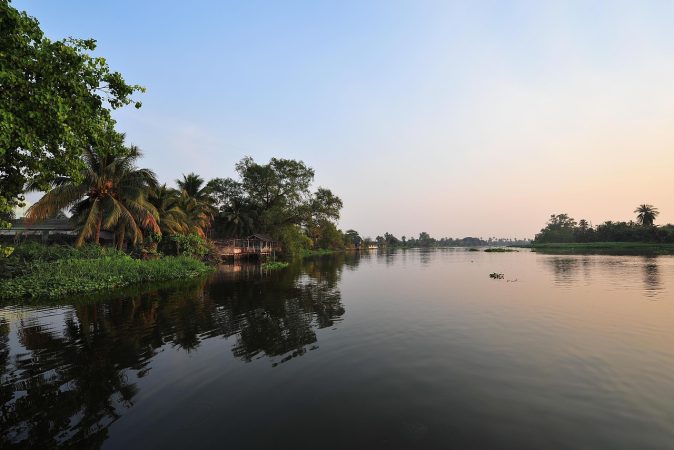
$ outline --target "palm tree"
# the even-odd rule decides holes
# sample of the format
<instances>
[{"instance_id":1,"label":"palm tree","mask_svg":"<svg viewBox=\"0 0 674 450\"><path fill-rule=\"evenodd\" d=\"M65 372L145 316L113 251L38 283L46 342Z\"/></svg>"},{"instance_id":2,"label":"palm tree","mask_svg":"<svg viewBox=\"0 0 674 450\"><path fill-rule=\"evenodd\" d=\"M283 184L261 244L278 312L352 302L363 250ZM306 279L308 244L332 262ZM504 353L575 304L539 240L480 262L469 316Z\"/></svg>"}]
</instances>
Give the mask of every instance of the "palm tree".
<instances>
[{"instance_id":1,"label":"palm tree","mask_svg":"<svg viewBox=\"0 0 674 450\"><path fill-rule=\"evenodd\" d=\"M37 202L28 209L27 216L28 220L41 220L52 216L58 211L69 207L73 213L73 217L82 227L74 245L80 246L89 238L95 243L100 243L100 233L102 229L114 231L119 239L118 245L122 245L124 238L128 234L134 244L143 240L143 229L159 233L156 208L147 201L146 195L149 188L156 185L156 176L151 170L136 168L135 163L142 153L136 146L127 147L122 155L113 152L99 151L92 148L85 149L83 157L84 167L79 178L61 177L54 182L51 189Z\"/></svg>"},{"instance_id":2,"label":"palm tree","mask_svg":"<svg viewBox=\"0 0 674 450\"><path fill-rule=\"evenodd\" d=\"M216 210L214 206L215 201L212 195L210 186L203 181L205 180L195 173L189 173L176 181L181 193L181 199L180 203L181 207L186 214L190 223L191 232L195 232L205 238L205 231L209 228L212 223Z\"/></svg>"},{"instance_id":3,"label":"palm tree","mask_svg":"<svg viewBox=\"0 0 674 450\"><path fill-rule=\"evenodd\" d=\"M646 204L642 204L634 210L634 213L637 213L637 222L644 226L653 226L655 219L659 214L659 210L651 205Z\"/></svg>"},{"instance_id":4,"label":"palm tree","mask_svg":"<svg viewBox=\"0 0 674 450\"><path fill-rule=\"evenodd\" d=\"M170 188L165 184L152 189L149 194L148 199L151 204L156 208L159 219L159 225L162 235L188 234L190 230L189 218L181 206L181 194L174 189Z\"/></svg>"}]
</instances>

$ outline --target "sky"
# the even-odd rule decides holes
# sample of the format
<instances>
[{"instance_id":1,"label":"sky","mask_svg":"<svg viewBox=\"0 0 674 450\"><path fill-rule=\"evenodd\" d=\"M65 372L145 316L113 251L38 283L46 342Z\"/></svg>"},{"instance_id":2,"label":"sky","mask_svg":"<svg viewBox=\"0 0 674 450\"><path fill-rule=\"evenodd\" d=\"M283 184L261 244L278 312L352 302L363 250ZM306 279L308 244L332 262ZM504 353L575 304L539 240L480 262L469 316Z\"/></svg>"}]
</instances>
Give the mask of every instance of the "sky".
<instances>
[{"instance_id":1,"label":"sky","mask_svg":"<svg viewBox=\"0 0 674 450\"><path fill-rule=\"evenodd\" d=\"M100 55L129 82L147 87L141 110L128 107L114 113L121 131L145 152L141 165L154 169L161 181L172 182L182 174L194 171L206 178L234 176L233 165L245 155L263 163L274 157L300 159L316 170L315 185L328 187L345 202L339 226L372 237L386 232L413 237L423 230L436 237L533 237L552 213L566 213L598 224L606 220L630 220L637 204L651 203L661 210L657 223L674 222L674 1L395 1L164 1L20 0L12 3L38 19L49 38L96 38Z\"/></svg>"}]
</instances>

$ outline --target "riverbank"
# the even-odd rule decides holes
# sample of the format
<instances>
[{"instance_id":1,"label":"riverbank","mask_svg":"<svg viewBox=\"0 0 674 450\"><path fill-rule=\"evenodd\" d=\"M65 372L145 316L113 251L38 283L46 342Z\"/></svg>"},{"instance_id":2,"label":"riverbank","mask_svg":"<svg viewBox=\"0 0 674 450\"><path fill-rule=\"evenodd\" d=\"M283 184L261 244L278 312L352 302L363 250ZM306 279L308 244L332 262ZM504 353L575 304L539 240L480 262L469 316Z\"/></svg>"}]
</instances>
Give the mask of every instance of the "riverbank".
<instances>
[{"instance_id":1,"label":"riverbank","mask_svg":"<svg viewBox=\"0 0 674 450\"><path fill-rule=\"evenodd\" d=\"M572 253L611 252L638 253L661 254L674 254L674 244L667 244L640 242L592 242L590 243L556 243L534 244L526 247L536 251Z\"/></svg>"},{"instance_id":2,"label":"riverbank","mask_svg":"<svg viewBox=\"0 0 674 450\"><path fill-rule=\"evenodd\" d=\"M186 256L167 256L151 260L135 259L119 251L95 246L88 246L80 249L64 246L47 246L31 245L24 248L19 247L11 256L0 261L2 274L0 281L0 300L19 300L29 298L45 298L54 299L70 295L76 295L121 288L143 283L158 282L179 279L191 279L210 272L211 268L199 260Z\"/></svg>"}]
</instances>

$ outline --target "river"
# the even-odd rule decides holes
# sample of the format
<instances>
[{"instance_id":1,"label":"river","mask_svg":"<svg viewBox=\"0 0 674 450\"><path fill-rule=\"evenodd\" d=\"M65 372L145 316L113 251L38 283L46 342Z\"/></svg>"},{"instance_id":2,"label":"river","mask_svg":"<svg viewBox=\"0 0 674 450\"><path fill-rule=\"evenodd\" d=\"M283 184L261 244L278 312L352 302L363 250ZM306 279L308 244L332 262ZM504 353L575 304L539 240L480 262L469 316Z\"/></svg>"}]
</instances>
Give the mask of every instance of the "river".
<instances>
[{"instance_id":1,"label":"river","mask_svg":"<svg viewBox=\"0 0 674 450\"><path fill-rule=\"evenodd\" d=\"M549 255L525 251L506 253L471 252L461 248L336 255L310 259L280 271L264 272L255 266L223 265L210 279L143 287L91 298L71 298L58 303L0 307L0 448L205 449L403 448L558 449L674 449L674 256ZM492 272L503 273L503 280L488 277Z\"/></svg>"}]
</instances>

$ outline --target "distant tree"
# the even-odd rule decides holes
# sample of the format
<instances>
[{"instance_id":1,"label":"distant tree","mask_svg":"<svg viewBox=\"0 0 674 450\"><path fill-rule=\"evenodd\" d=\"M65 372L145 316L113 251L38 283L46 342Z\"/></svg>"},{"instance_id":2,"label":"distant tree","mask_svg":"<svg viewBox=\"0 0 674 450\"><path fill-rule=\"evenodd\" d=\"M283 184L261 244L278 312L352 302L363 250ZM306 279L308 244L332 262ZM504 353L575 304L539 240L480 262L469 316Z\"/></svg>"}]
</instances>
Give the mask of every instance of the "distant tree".
<instances>
[{"instance_id":1,"label":"distant tree","mask_svg":"<svg viewBox=\"0 0 674 450\"><path fill-rule=\"evenodd\" d=\"M424 247L429 247L433 245L434 243L434 239L426 232L421 232L419 235L418 241L418 245Z\"/></svg>"},{"instance_id":2,"label":"distant tree","mask_svg":"<svg viewBox=\"0 0 674 450\"><path fill-rule=\"evenodd\" d=\"M535 240L537 242L574 242L574 233L577 223L577 222L567 214L563 213L561 214L552 214L549 219L545 227L536 235Z\"/></svg>"},{"instance_id":3,"label":"distant tree","mask_svg":"<svg viewBox=\"0 0 674 450\"><path fill-rule=\"evenodd\" d=\"M347 243L347 245L359 246L363 240L360 236L358 232L352 229L350 229L345 232L345 240Z\"/></svg>"},{"instance_id":4,"label":"distant tree","mask_svg":"<svg viewBox=\"0 0 674 450\"><path fill-rule=\"evenodd\" d=\"M633 212L637 214L637 222L644 226L653 226L655 219L659 214L658 209L648 204L643 204L639 206Z\"/></svg>"}]
</instances>

